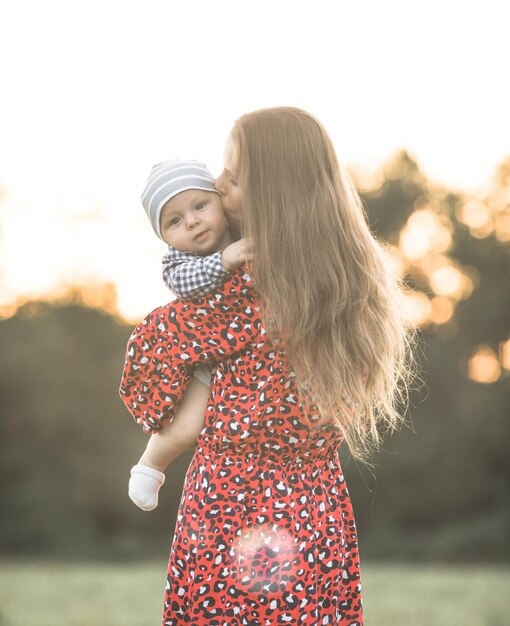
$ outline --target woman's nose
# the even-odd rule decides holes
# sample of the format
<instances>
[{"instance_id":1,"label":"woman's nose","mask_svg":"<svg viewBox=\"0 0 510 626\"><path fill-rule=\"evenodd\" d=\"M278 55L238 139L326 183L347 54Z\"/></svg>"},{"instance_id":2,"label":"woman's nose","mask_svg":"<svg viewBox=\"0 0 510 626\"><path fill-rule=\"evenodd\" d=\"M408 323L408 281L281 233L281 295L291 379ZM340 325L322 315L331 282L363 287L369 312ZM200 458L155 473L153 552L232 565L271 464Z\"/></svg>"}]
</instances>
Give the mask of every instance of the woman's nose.
<instances>
[{"instance_id":1,"label":"woman's nose","mask_svg":"<svg viewBox=\"0 0 510 626\"><path fill-rule=\"evenodd\" d=\"M223 173L215 180L214 185L215 188L222 196L225 192L224 181L224 177Z\"/></svg>"}]
</instances>

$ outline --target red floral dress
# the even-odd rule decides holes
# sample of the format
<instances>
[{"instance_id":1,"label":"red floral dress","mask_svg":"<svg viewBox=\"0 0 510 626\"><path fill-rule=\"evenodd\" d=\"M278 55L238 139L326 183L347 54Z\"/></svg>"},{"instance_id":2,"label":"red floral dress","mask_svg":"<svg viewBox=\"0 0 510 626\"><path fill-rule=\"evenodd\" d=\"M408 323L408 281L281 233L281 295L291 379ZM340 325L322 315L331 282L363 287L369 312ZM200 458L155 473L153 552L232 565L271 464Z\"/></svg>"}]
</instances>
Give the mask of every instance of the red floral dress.
<instances>
[{"instance_id":1,"label":"red floral dress","mask_svg":"<svg viewBox=\"0 0 510 626\"><path fill-rule=\"evenodd\" d=\"M312 407L301 400L285 353L270 343L261 322L257 296L249 276L242 269L232 274L221 289L195 302L176 301L153 311L136 327L128 343L126 362L121 385L121 396L130 412L147 433L156 432L172 417L197 363L217 363L204 425L186 476L170 555L162 625L205 624L212 626L318 625L331 624L358 626L362 624L361 590L357 538L351 503L337 455L342 436L329 424L312 435L309 428L318 418Z\"/></svg>"}]
</instances>

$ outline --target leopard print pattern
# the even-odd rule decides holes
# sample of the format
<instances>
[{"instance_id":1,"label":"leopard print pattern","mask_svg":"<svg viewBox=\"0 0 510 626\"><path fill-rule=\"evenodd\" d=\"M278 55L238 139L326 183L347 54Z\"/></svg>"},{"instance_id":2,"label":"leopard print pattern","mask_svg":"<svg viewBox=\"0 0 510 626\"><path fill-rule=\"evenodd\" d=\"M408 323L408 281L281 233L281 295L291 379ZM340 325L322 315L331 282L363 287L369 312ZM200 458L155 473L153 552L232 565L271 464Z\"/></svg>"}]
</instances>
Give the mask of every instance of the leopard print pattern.
<instances>
[{"instance_id":1,"label":"leopard print pattern","mask_svg":"<svg viewBox=\"0 0 510 626\"><path fill-rule=\"evenodd\" d=\"M205 624L212 626L257 626L279 624L361 626L363 620L357 536L351 502L336 452L342 440L340 433L330 425L311 430L319 415L299 396L293 372L281 347L271 344L262 325L256 292L249 276L241 270L233 274L220 290L193 302L177 301L153 311L135 330L129 342L120 395L128 408L147 433L158 431L171 418L197 363L217 363L202 432L186 475L169 559L162 625Z\"/></svg>"}]
</instances>

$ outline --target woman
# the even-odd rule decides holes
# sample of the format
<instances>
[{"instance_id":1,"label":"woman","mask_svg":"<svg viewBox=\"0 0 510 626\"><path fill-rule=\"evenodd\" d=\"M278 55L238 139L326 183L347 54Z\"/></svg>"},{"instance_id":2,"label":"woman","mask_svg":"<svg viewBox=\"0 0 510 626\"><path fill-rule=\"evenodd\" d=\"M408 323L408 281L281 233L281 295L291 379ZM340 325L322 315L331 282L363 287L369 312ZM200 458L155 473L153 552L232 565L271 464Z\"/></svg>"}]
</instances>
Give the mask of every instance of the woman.
<instances>
[{"instance_id":1,"label":"woman","mask_svg":"<svg viewBox=\"0 0 510 626\"><path fill-rule=\"evenodd\" d=\"M344 439L355 457L363 459L380 442L381 430L395 428L402 419L394 408L404 395L410 369L410 331L402 320L400 302L402 291L385 250L371 235L358 197L347 176L340 169L330 140L320 123L305 111L288 107L260 110L239 118L226 145L224 172L216 182L228 219L253 241L254 265L234 273L220 290L200 301L171 303L152 312L135 330L129 342L121 392L127 407L148 432L154 432L173 414L197 363L217 363L205 423L186 477L170 556L163 625L170 626L191 623L216 625L295 624L362 624L362 611L358 547L352 508L336 451Z\"/></svg>"}]
</instances>

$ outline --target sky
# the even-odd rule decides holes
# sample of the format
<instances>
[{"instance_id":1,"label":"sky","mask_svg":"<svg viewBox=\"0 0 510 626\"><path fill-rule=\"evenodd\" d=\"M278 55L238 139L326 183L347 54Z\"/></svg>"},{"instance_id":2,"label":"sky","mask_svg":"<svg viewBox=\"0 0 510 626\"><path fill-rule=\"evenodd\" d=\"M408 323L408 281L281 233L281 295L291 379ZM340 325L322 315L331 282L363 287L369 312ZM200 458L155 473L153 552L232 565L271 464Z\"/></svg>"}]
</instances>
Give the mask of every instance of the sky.
<instances>
[{"instance_id":1,"label":"sky","mask_svg":"<svg viewBox=\"0 0 510 626\"><path fill-rule=\"evenodd\" d=\"M510 9L504 0L441 1L313 0L227 0L180 2L169 0L7 1L0 3L0 191L0 306L18 297L37 297L65 285L110 281L116 285L121 313L133 321L170 298L160 276L160 260L166 246L154 235L138 199L152 164L172 158L193 158L205 161L215 175L220 174L225 140L237 116L265 106L290 105L307 109L321 120L331 136L341 162L360 171L374 171L401 149L408 150L431 180L468 193L480 193L489 185L497 164L510 154L510 90L508 78L508 28Z\"/></svg>"}]
</instances>

